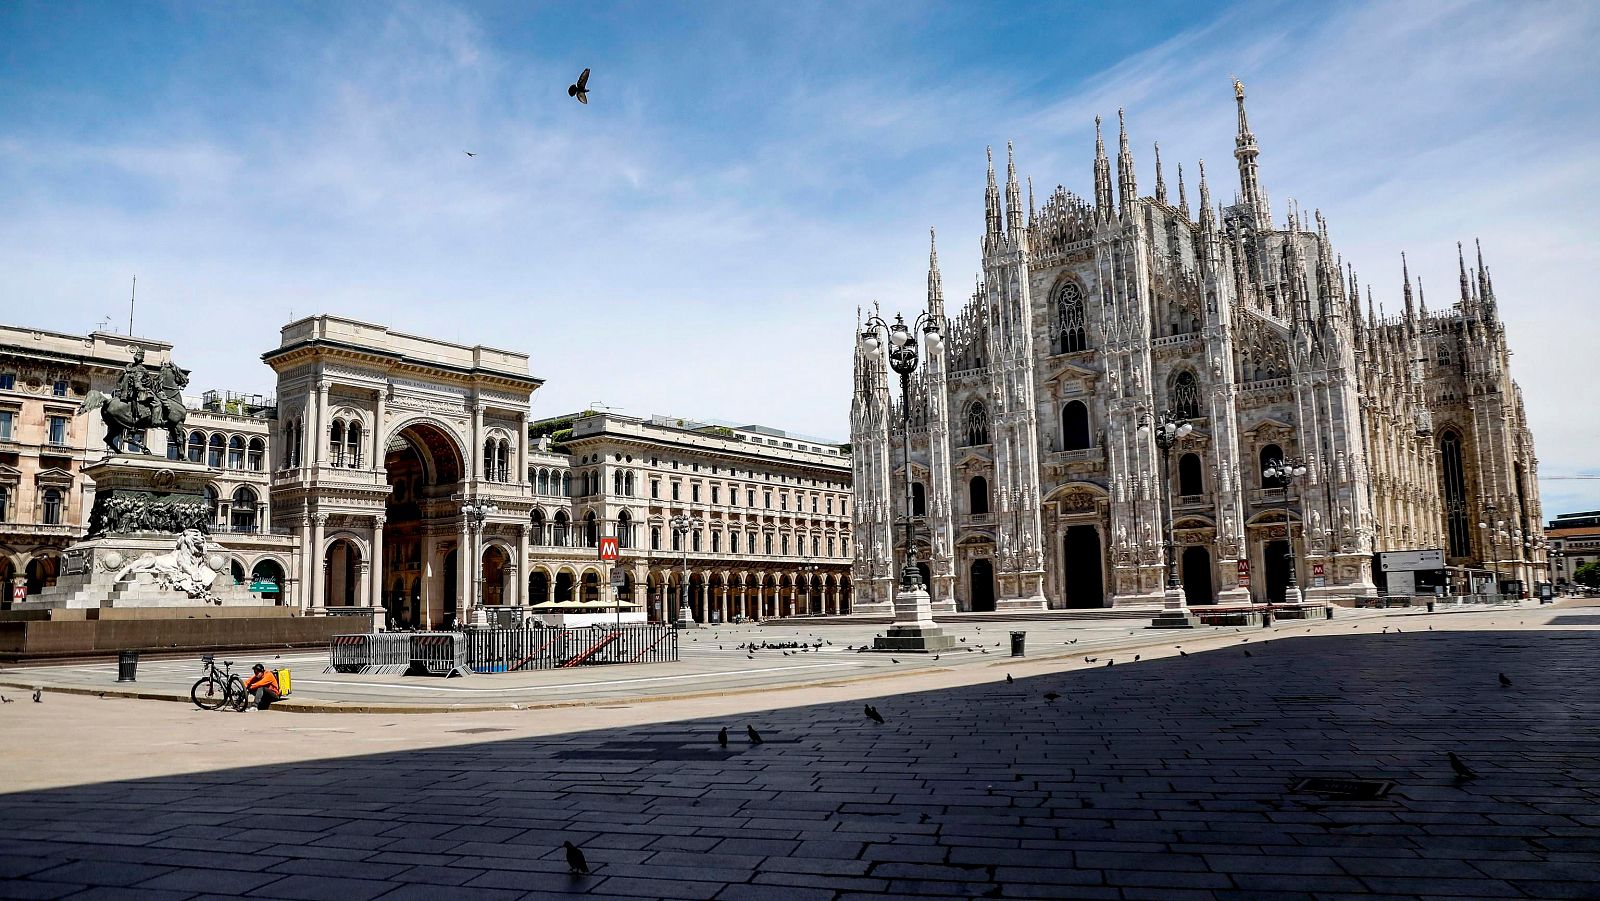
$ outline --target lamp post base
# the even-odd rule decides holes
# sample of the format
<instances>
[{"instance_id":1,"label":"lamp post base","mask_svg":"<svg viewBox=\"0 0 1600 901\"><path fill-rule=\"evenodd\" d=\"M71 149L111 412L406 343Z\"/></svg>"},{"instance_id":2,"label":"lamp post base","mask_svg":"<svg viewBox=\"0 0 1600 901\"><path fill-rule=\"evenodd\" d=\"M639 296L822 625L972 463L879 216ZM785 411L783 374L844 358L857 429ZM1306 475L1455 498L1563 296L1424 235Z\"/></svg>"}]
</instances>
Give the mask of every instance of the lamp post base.
<instances>
[{"instance_id":1,"label":"lamp post base","mask_svg":"<svg viewBox=\"0 0 1600 901\"><path fill-rule=\"evenodd\" d=\"M1186 607L1186 598L1182 588L1168 587L1163 594L1163 611L1153 619L1149 628L1164 629L1185 629L1196 628L1204 624Z\"/></svg>"},{"instance_id":2,"label":"lamp post base","mask_svg":"<svg viewBox=\"0 0 1600 901\"><path fill-rule=\"evenodd\" d=\"M895 595L896 622L889 628L885 637L875 639L873 650L909 653L936 653L955 649L958 643L955 637L947 634L933 622L930 594L923 587L912 591L902 590Z\"/></svg>"},{"instance_id":3,"label":"lamp post base","mask_svg":"<svg viewBox=\"0 0 1600 901\"><path fill-rule=\"evenodd\" d=\"M680 629L697 628L698 626L693 616L693 611L688 605L684 605L679 609L676 622L674 627Z\"/></svg>"}]
</instances>

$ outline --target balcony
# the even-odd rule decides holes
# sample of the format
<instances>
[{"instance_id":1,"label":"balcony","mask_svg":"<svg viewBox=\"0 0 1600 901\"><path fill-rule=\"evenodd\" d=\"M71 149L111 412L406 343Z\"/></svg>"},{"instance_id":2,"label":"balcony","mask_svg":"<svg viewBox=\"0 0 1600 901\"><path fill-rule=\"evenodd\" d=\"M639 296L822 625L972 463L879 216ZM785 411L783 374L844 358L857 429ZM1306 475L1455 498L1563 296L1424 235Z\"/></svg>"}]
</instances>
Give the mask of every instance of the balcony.
<instances>
[{"instance_id":1,"label":"balcony","mask_svg":"<svg viewBox=\"0 0 1600 901\"><path fill-rule=\"evenodd\" d=\"M1280 507L1285 504L1285 494L1282 488L1254 488L1249 491L1248 499L1250 504L1254 506ZM1293 505L1299 502L1301 496L1297 487L1290 487L1287 499L1289 504Z\"/></svg>"},{"instance_id":2,"label":"balcony","mask_svg":"<svg viewBox=\"0 0 1600 901\"><path fill-rule=\"evenodd\" d=\"M969 513L962 516L961 523L964 526L975 527L981 526L985 527L993 525L995 520L993 513L987 513L973 514Z\"/></svg>"},{"instance_id":3,"label":"balcony","mask_svg":"<svg viewBox=\"0 0 1600 901\"><path fill-rule=\"evenodd\" d=\"M81 525L64 523L56 524L9 522L0 522L0 535L6 534L42 538L56 537L77 538L84 534L85 530Z\"/></svg>"}]
</instances>

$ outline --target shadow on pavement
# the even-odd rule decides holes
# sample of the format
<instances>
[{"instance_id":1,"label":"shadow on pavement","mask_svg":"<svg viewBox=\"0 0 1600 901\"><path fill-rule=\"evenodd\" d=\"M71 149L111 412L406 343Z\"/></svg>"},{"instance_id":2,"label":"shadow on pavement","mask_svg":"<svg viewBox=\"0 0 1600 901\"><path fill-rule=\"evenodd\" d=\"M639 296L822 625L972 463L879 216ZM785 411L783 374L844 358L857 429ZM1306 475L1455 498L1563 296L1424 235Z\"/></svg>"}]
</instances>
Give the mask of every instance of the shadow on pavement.
<instances>
[{"instance_id":1,"label":"shadow on pavement","mask_svg":"<svg viewBox=\"0 0 1600 901\"><path fill-rule=\"evenodd\" d=\"M1474 895L1600 898L1600 636L1593 632L1507 631L1257 639L1205 653L955 689L880 697L872 702L888 721L878 726L855 703L789 708L732 720L703 720L339 759L0 795L0 897L393 899L594 897L835 899L881 897L1189 898ZM1393 780L1387 796L1366 802L1290 791L1300 779L1317 776ZM567 838L584 848L594 875L569 876L560 845ZM1455 779L1444 755L1456 751L1479 776ZM749 722L766 740L753 746L744 735ZM731 732L727 751L714 741L720 725Z\"/></svg>"}]
</instances>

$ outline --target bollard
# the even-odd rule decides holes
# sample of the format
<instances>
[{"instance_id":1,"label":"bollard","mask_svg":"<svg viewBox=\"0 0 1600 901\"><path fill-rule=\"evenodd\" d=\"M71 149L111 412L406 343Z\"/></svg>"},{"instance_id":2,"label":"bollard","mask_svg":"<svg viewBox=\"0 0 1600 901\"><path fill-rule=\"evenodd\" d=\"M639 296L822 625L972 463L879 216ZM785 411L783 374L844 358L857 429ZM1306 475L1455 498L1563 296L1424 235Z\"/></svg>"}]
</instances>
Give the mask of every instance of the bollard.
<instances>
[{"instance_id":1,"label":"bollard","mask_svg":"<svg viewBox=\"0 0 1600 901\"><path fill-rule=\"evenodd\" d=\"M136 674L139 656L138 651L128 650L119 651L118 660L118 682L136 682Z\"/></svg>"},{"instance_id":2,"label":"bollard","mask_svg":"<svg viewBox=\"0 0 1600 901\"><path fill-rule=\"evenodd\" d=\"M1433 613L1435 610L1435 601L1429 600L1426 605L1428 613Z\"/></svg>"},{"instance_id":3,"label":"bollard","mask_svg":"<svg viewBox=\"0 0 1600 901\"><path fill-rule=\"evenodd\" d=\"M1010 635L1012 657L1020 657L1024 656L1025 648L1025 632L1019 631L1012 631Z\"/></svg>"},{"instance_id":4,"label":"bollard","mask_svg":"<svg viewBox=\"0 0 1600 901\"><path fill-rule=\"evenodd\" d=\"M1330 620L1334 618L1334 606L1330 604L1325 607L1326 619Z\"/></svg>"},{"instance_id":5,"label":"bollard","mask_svg":"<svg viewBox=\"0 0 1600 901\"><path fill-rule=\"evenodd\" d=\"M1270 608L1263 610L1262 620L1261 624L1263 628L1271 627L1272 623L1272 612Z\"/></svg>"}]
</instances>

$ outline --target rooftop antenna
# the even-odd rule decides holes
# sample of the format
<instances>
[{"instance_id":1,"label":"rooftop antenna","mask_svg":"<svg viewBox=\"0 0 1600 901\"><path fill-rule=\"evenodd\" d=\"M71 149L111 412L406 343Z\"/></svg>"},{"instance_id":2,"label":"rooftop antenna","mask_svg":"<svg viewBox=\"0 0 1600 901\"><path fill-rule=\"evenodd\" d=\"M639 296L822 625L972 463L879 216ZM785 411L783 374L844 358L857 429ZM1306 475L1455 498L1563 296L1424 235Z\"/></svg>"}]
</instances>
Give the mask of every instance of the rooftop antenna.
<instances>
[{"instance_id":1,"label":"rooftop antenna","mask_svg":"<svg viewBox=\"0 0 1600 901\"><path fill-rule=\"evenodd\" d=\"M96 331L106 331L110 326L112 321L110 316L103 316L96 326Z\"/></svg>"},{"instance_id":2,"label":"rooftop antenna","mask_svg":"<svg viewBox=\"0 0 1600 901\"><path fill-rule=\"evenodd\" d=\"M134 334L133 330L134 316L134 306L136 294L136 274L132 282L132 289L130 294L129 327L128 333L131 338Z\"/></svg>"}]
</instances>

